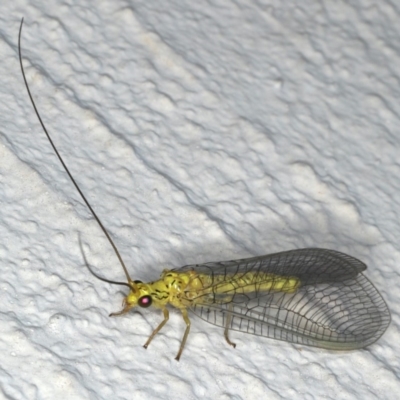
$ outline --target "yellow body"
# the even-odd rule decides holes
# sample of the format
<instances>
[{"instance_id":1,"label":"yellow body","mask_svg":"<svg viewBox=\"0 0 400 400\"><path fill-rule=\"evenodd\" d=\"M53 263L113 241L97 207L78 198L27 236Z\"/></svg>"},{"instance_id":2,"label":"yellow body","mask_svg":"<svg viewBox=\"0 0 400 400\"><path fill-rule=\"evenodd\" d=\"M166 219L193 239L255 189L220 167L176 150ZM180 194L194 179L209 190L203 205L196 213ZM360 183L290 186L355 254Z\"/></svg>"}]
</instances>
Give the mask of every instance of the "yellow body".
<instances>
[{"instance_id":1,"label":"yellow body","mask_svg":"<svg viewBox=\"0 0 400 400\"><path fill-rule=\"evenodd\" d=\"M152 306L159 308L163 308L169 304L179 309L186 308L194 304L200 299L202 304L208 304L207 295L221 294L226 296L226 302L236 294L273 290L288 293L296 291L300 284L300 280L295 277L285 277L266 273L248 272L243 274L239 277L236 275L219 275L213 276L209 275L199 274L194 271L184 272L179 272L168 270L164 270L159 280L148 283L136 283L137 290L133 290L125 297L125 306L130 309L138 304L138 300L144 296L151 296L152 300Z\"/></svg>"},{"instance_id":2,"label":"yellow body","mask_svg":"<svg viewBox=\"0 0 400 400\"><path fill-rule=\"evenodd\" d=\"M230 303L234 295L241 294L268 291L279 291L287 293L295 292L300 285L300 281L297 277L283 276L260 272L250 272L222 275L214 275L200 274L193 270L183 272L168 270L164 270L159 280L148 283L130 280L129 285L131 290L124 300L124 307L122 311L111 315L122 315L137 306L146 307L151 306L162 309L165 318L154 331L145 344L145 349L149 345L154 336L158 333L168 320L169 316L167 304L179 309L187 326L176 359L179 360L185 344L190 328L190 321L187 314L187 308L193 305L200 304L204 305L215 303L217 297L219 305ZM228 312L225 329L225 337L228 343L235 346L228 338L229 323L232 315Z\"/></svg>"}]
</instances>

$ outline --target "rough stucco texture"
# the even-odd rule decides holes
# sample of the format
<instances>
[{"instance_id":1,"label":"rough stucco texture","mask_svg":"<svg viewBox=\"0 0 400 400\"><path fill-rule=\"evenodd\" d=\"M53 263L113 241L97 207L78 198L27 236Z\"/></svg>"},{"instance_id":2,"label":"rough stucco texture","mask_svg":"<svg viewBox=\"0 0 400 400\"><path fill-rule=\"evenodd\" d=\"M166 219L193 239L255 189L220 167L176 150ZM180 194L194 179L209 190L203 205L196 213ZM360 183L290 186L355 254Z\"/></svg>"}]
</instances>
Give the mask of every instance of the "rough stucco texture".
<instances>
[{"instance_id":1,"label":"rough stucco texture","mask_svg":"<svg viewBox=\"0 0 400 400\"><path fill-rule=\"evenodd\" d=\"M396 399L399 392L399 361L400 171L400 101L400 45L399 6L392 2L245 1L241 2L144 1L54 2L17 0L0 5L1 65L0 120L0 397L7 399L368 399ZM234 350L225 343L221 329L192 317L192 332L180 363L174 360L185 326L177 311L147 350L141 346L162 317L157 310L142 310L113 320L107 314L119 310L125 289L99 282L85 269L79 238L88 259L99 274L118 281L125 278L112 250L57 161L38 123L28 99L19 70L16 45L20 18L24 16L23 53L29 82L42 116L65 160L116 243L134 279L153 280L165 269L193 263L240 258L302 247L326 247L348 253L368 263L367 275L387 300L393 320L385 335L375 344L361 351L335 353L237 333L231 334L238 347Z\"/></svg>"}]
</instances>

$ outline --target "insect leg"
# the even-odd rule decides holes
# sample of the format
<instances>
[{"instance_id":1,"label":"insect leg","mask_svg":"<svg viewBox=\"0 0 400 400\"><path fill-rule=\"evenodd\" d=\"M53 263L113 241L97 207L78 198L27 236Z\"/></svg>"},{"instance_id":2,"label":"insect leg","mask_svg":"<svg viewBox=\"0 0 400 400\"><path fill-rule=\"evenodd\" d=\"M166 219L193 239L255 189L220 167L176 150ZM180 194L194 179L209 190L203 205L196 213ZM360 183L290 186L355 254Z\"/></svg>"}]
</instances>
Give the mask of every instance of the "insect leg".
<instances>
[{"instance_id":1,"label":"insect leg","mask_svg":"<svg viewBox=\"0 0 400 400\"><path fill-rule=\"evenodd\" d=\"M180 348L176 357L175 358L178 362L179 360L183 350L189 333L191 324L190 320L188 316L186 308L182 308L181 310L183 318L186 324L186 329L181 343Z\"/></svg>"},{"instance_id":2,"label":"insect leg","mask_svg":"<svg viewBox=\"0 0 400 400\"><path fill-rule=\"evenodd\" d=\"M232 317L232 304L233 303L229 304L229 310L226 314L226 321L225 325L224 336L228 344L234 347L235 349L236 345L234 342L231 342L228 336L229 330L229 325L231 321Z\"/></svg>"},{"instance_id":3,"label":"insect leg","mask_svg":"<svg viewBox=\"0 0 400 400\"><path fill-rule=\"evenodd\" d=\"M154 337L163 327L167 322L169 318L169 312L167 308L163 308L164 319L159 325L153 332L150 336L146 342L143 347L147 349L148 346Z\"/></svg>"},{"instance_id":4,"label":"insect leg","mask_svg":"<svg viewBox=\"0 0 400 400\"><path fill-rule=\"evenodd\" d=\"M122 315L127 313L133 307L127 303L125 298L124 300L123 298L122 305L123 309L122 310L118 312L114 312L110 314L109 313L109 317L121 316Z\"/></svg>"}]
</instances>

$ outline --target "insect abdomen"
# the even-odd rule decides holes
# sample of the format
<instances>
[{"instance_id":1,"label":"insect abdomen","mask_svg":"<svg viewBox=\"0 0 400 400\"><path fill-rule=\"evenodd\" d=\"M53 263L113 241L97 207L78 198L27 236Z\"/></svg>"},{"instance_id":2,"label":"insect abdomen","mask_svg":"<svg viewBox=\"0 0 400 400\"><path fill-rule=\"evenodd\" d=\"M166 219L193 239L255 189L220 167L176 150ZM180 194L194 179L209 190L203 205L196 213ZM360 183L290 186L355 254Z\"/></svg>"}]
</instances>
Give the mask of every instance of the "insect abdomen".
<instances>
[{"instance_id":1,"label":"insect abdomen","mask_svg":"<svg viewBox=\"0 0 400 400\"><path fill-rule=\"evenodd\" d=\"M202 295L211 293L220 294L232 295L240 293L249 293L263 291L279 291L287 293L294 293L300 285L300 280L295 277L280 276L275 274L258 272L251 272L229 275L211 275L197 274L192 271L192 278L186 289L189 291L195 291L198 295Z\"/></svg>"}]
</instances>

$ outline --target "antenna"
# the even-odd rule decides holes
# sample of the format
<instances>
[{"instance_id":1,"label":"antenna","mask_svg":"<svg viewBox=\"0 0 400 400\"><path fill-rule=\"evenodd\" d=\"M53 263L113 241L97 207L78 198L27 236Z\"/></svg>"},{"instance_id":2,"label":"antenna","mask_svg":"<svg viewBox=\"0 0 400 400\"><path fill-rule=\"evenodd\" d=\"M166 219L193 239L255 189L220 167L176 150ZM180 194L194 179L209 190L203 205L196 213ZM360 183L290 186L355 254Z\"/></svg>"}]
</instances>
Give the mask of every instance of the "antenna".
<instances>
[{"instance_id":1,"label":"antenna","mask_svg":"<svg viewBox=\"0 0 400 400\"><path fill-rule=\"evenodd\" d=\"M108 283L127 286L136 291L136 286L130 277L127 269L117 248L106 229L81 190L79 186L73 177L53 142L43 122L32 96L26 78L22 60L21 42L22 30L24 19L22 17L19 31L18 44L19 60L22 74L27 91L37 117L55 153L67 174L83 200L87 206L103 232L111 245L125 273L128 283L112 281L101 277L94 273L88 265L85 257L84 256L86 264L92 274L97 278ZM82 250L81 241L80 243L81 248Z\"/></svg>"}]
</instances>

